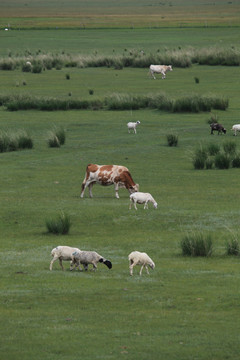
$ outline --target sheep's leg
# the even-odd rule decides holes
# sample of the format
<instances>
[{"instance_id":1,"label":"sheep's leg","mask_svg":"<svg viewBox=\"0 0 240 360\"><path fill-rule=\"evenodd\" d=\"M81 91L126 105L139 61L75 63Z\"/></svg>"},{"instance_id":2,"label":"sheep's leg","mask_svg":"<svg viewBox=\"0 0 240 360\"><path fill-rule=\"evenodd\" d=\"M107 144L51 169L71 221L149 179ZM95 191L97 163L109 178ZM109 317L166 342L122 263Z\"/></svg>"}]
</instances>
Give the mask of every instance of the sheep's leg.
<instances>
[{"instance_id":1,"label":"sheep's leg","mask_svg":"<svg viewBox=\"0 0 240 360\"><path fill-rule=\"evenodd\" d=\"M146 201L144 205L144 209L148 209L148 201Z\"/></svg>"},{"instance_id":2,"label":"sheep's leg","mask_svg":"<svg viewBox=\"0 0 240 360\"><path fill-rule=\"evenodd\" d=\"M148 267L149 266L145 265L145 269L146 269L148 276L149 274L149 272Z\"/></svg>"},{"instance_id":3,"label":"sheep's leg","mask_svg":"<svg viewBox=\"0 0 240 360\"><path fill-rule=\"evenodd\" d=\"M136 211L137 210L136 201L134 201L134 205Z\"/></svg>"},{"instance_id":4,"label":"sheep's leg","mask_svg":"<svg viewBox=\"0 0 240 360\"><path fill-rule=\"evenodd\" d=\"M133 268L135 264L132 262L131 261L129 266L130 274L132 277L133 273Z\"/></svg>"},{"instance_id":5,"label":"sheep's leg","mask_svg":"<svg viewBox=\"0 0 240 360\"><path fill-rule=\"evenodd\" d=\"M136 134L136 128L133 129L135 134Z\"/></svg>"},{"instance_id":6,"label":"sheep's leg","mask_svg":"<svg viewBox=\"0 0 240 360\"><path fill-rule=\"evenodd\" d=\"M52 269L53 263L59 258L56 256L55 255L50 263L50 271L52 271Z\"/></svg>"},{"instance_id":7,"label":"sheep's leg","mask_svg":"<svg viewBox=\"0 0 240 360\"><path fill-rule=\"evenodd\" d=\"M92 263L93 267L93 271L97 270L97 264L96 263Z\"/></svg>"},{"instance_id":8,"label":"sheep's leg","mask_svg":"<svg viewBox=\"0 0 240 360\"><path fill-rule=\"evenodd\" d=\"M62 262L62 259L59 258L59 262L60 266L62 269L63 271L64 269Z\"/></svg>"},{"instance_id":9,"label":"sheep's leg","mask_svg":"<svg viewBox=\"0 0 240 360\"><path fill-rule=\"evenodd\" d=\"M129 209L131 209L132 205L132 200L130 199Z\"/></svg>"},{"instance_id":10,"label":"sheep's leg","mask_svg":"<svg viewBox=\"0 0 240 360\"><path fill-rule=\"evenodd\" d=\"M139 275L140 274L141 277L142 273L142 272L144 265L142 265L140 271Z\"/></svg>"}]
</instances>

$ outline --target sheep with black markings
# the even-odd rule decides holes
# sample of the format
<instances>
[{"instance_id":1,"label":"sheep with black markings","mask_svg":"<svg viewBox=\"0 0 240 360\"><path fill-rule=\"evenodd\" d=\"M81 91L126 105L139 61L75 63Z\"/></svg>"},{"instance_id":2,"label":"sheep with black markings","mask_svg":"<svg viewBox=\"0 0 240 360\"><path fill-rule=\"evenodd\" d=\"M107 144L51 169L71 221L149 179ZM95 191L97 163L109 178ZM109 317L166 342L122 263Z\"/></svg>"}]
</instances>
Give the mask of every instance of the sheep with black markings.
<instances>
[{"instance_id":1,"label":"sheep with black markings","mask_svg":"<svg viewBox=\"0 0 240 360\"><path fill-rule=\"evenodd\" d=\"M142 271L144 267L149 275L148 266L152 269L156 268L155 267L155 265L153 261L145 252L133 251L128 256L130 273L131 277L133 274L133 267L137 265L141 265L140 273L140 277L142 275Z\"/></svg>"},{"instance_id":2,"label":"sheep with black markings","mask_svg":"<svg viewBox=\"0 0 240 360\"><path fill-rule=\"evenodd\" d=\"M140 122L141 121L136 121L138 122L128 122L127 127L128 127L128 131L130 134L130 130L134 130L133 131L136 135L136 128L138 124L139 126Z\"/></svg>"},{"instance_id":3,"label":"sheep with black markings","mask_svg":"<svg viewBox=\"0 0 240 360\"><path fill-rule=\"evenodd\" d=\"M94 251L76 251L72 253L72 262L78 266L79 268L81 263L83 265L85 270L87 271L88 269L88 265L91 264L93 265L93 270L96 270L97 268L97 264L98 262L103 263L110 269L112 268L112 264L111 261L108 260Z\"/></svg>"},{"instance_id":4,"label":"sheep with black markings","mask_svg":"<svg viewBox=\"0 0 240 360\"><path fill-rule=\"evenodd\" d=\"M144 204L144 209L148 209L148 202L154 203L153 204L154 208L157 209L157 203L150 193L136 192L135 192L130 195L130 202L129 209L131 209L133 203L136 210L137 210L136 204Z\"/></svg>"},{"instance_id":5,"label":"sheep with black markings","mask_svg":"<svg viewBox=\"0 0 240 360\"><path fill-rule=\"evenodd\" d=\"M53 263L57 260L59 260L60 267L64 270L64 268L62 264L62 261L70 261L70 270L72 270L75 264L75 268L76 266L77 265L72 262L72 253L75 252L80 252L80 249L67 246L59 246L53 249L52 248L51 254L53 258L50 264L50 270L52 270Z\"/></svg>"}]
</instances>

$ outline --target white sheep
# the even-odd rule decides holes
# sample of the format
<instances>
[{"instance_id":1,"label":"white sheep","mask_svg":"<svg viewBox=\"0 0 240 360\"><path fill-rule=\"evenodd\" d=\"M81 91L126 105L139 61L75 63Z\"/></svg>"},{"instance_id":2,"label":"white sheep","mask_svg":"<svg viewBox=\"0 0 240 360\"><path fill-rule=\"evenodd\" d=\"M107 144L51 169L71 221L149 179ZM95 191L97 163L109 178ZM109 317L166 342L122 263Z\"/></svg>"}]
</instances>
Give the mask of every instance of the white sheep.
<instances>
[{"instance_id":1,"label":"white sheep","mask_svg":"<svg viewBox=\"0 0 240 360\"><path fill-rule=\"evenodd\" d=\"M85 270L87 271L88 269L88 265L91 264L93 265L93 270L96 270L97 268L97 264L98 262L103 263L110 269L112 268L112 263L108 260L107 260L96 252L94 251L76 251L72 253L72 260L73 264L77 265L81 270L80 265L81 264L83 264Z\"/></svg>"},{"instance_id":2,"label":"white sheep","mask_svg":"<svg viewBox=\"0 0 240 360\"><path fill-rule=\"evenodd\" d=\"M237 125L233 125L231 130L234 131L234 135L236 136L237 135L237 131L240 131L240 124L235 124Z\"/></svg>"},{"instance_id":3,"label":"white sheep","mask_svg":"<svg viewBox=\"0 0 240 360\"><path fill-rule=\"evenodd\" d=\"M62 261L71 261L70 266L70 270L74 269L73 268L72 255L73 252L80 252L80 249L67 246L59 246L53 249L52 248L51 254L53 258L50 264L50 270L52 270L53 263L57 260L59 260L59 263L62 269L63 271L64 269L64 268L62 264ZM76 264L75 265L76 267Z\"/></svg>"},{"instance_id":4,"label":"white sheep","mask_svg":"<svg viewBox=\"0 0 240 360\"><path fill-rule=\"evenodd\" d=\"M139 272L140 276L141 276L143 268L145 267L146 270L149 275L148 266L152 269L156 268L155 267L155 265L151 258L144 252L134 251L128 255L130 274L132 277L133 273L133 267L136 265L141 265L140 274Z\"/></svg>"},{"instance_id":5,"label":"white sheep","mask_svg":"<svg viewBox=\"0 0 240 360\"><path fill-rule=\"evenodd\" d=\"M136 128L138 124L139 126L140 122L141 121L136 121L138 122L128 122L127 127L128 127L128 131L130 134L130 130L134 130L133 131L136 135Z\"/></svg>"},{"instance_id":6,"label":"white sheep","mask_svg":"<svg viewBox=\"0 0 240 360\"><path fill-rule=\"evenodd\" d=\"M157 203L150 193L136 192L135 192L130 195L130 202L129 209L131 209L133 203L135 208L137 211L136 203L141 204L145 203L144 204L144 209L148 209L148 202L152 202L155 209L156 209L158 204Z\"/></svg>"},{"instance_id":7,"label":"white sheep","mask_svg":"<svg viewBox=\"0 0 240 360\"><path fill-rule=\"evenodd\" d=\"M27 60L26 65L32 67L32 65L30 61L28 61Z\"/></svg>"}]
</instances>

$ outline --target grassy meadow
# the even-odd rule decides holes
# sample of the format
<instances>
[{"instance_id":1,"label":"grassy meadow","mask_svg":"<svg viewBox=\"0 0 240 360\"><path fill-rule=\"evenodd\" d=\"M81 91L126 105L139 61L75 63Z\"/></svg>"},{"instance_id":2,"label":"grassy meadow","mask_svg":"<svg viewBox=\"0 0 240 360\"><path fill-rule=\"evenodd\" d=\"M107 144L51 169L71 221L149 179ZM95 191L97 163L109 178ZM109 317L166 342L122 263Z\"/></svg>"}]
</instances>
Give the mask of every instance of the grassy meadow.
<instances>
[{"instance_id":1,"label":"grassy meadow","mask_svg":"<svg viewBox=\"0 0 240 360\"><path fill-rule=\"evenodd\" d=\"M194 170L193 158L196 148L233 143L240 154L240 135L234 137L230 129L233 124L239 123L239 66L211 66L194 63L190 68L173 67L164 80L158 75L156 81L149 77L148 68L122 67L66 67L46 69L39 73L23 72L19 66L12 70L0 70L0 96L28 96L44 98L98 100L113 94L131 94L141 96L162 93L174 99L195 94L200 97L214 95L228 99L230 104L225 111L213 109L209 112L167 112L151 109L116 111L106 110L28 111L8 111L5 103L0 109L0 134L14 134L20 131L26 131L33 141L33 148L16 151L0 152L1 180L0 194L1 266L1 320L0 333L1 357L7 360L20 359L75 360L82 356L94 359L165 360L237 360L239 356L240 327L238 322L240 289L239 256L227 256L225 244L233 238L240 242L239 221L239 168ZM148 2L138 2L136 25L147 7L145 25L158 7L176 9L172 13L173 27L154 29L149 26L144 29L123 27L128 20L126 9L132 14L134 2L111 3L116 9L108 8L109 2L75 2L71 0L69 4L50 2L41 1L42 9L37 18L43 28L48 26L54 13L54 20L63 27L76 27L73 9L81 4L83 17L90 20L95 17L94 28L104 13L104 29L13 30L0 32L1 41L0 58L34 57L40 53L61 53L95 55L119 55L133 50L154 53L175 49L232 48L239 52L239 27L225 27L233 16L238 17L238 1L227 2L219 1L217 5L198 6L213 21L214 9L218 8L215 25L220 24L218 28L198 27L197 14L187 0L159 5ZM129 208L129 193L124 189L119 190L120 199L115 198L114 187L93 186L93 199L89 198L87 189L82 200L80 194L86 167L88 163L107 164L120 164L128 167L135 182L140 184L140 191L151 193L158 203L156 211L150 203L148 211L140 204L137 211ZM111 270L99 263L97 272L70 272L68 262L64 263L64 272L56 261L50 273L51 250L58 245L67 245L86 250L95 250L114 263ZM0 4L0 24L4 25L9 21L24 28L36 27L31 18L39 9L39 2L23 2L19 0L7 7L5 2ZM182 257L180 243L184 236L196 234L213 238L213 252L211 257ZM146 251L156 264L155 270L139 275L139 268L135 267L133 277L129 276L128 255L133 250ZM71 220L70 232L66 235L54 235L47 232L46 220L58 216L63 211ZM58 148L50 148L47 142L50 132L57 128L66 129L66 143ZM227 130L226 135L210 135L209 119L214 115ZM136 134L127 134L127 121L141 121ZM178 135L178 147L169 147L166 141L169 134ZM120 9L122 13L120 28L107 30L121 14ZM179 22L186 21L190 24L192 18L192 29L179 28ZM185 10L186 18L179 12ZM220 20L223 8L222 27ZM112 22L105 21L112 16Z\"/></svg>"}]
</instances>

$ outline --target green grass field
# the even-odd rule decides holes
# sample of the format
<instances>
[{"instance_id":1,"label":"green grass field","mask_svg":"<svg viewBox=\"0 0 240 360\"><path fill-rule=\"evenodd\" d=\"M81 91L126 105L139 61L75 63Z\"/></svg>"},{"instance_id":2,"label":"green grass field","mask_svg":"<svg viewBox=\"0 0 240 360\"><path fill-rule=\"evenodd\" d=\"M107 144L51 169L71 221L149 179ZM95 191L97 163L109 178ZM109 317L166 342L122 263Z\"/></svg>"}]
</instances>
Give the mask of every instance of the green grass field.
<instances>
[{"instance_id":1,"label":"green grass field","mask_svg":"<svg viewBox=\"0 0 240 360\"><path fill-rule=\"evenodd\" d=\"M189 68L174 68L165 80L148 78L148 68L68 68L45 70L40 74L24 73L18 68L12 71L1 71L0 94L66 98L98 99L113 93L145 94L163 92L172 98L195 94L215 94L229 99L229 108L225 111L216 110L212 112L227 129L226 135L210 135L209 112L195 113L169 113L156 110L120 111L7 111L4 106L0 107L0 131L12 133L24 129L28 131L34 143L34 149L0 153L1 178L0 197L1 263L1 315L0 338L2 359L75 360L85 356L94 359L167 360L237 360L239 356L239 256L226 256L226 242L234 236L239 242L239 169L217 170L194 170L192 159L196 147L233 141L240 153L240 135L234 137L230 129L232 125L239 122L239 66L202 66L195 64ZM226 27L225 16L222 28L161 29L69 30L1 31L1 57L40 52L64 52L72 54L120 54L126 49L143 49L147 52L182 47L239 47L239 27ZM115 199L113 187L93 186L93 199L89 198L87 190L84 199L79 197L87 163L120 164L128 167L135 182L140 184L140 191L150 192L158 203L157 211L150 205L147 211L140 204L137 211L129 209L129 194L124 188L119 190L120 200ZM64 262L64 273L57 262L49 272L50 250L58 245L69 245L85 250L95 250L114 263L111 270L100 263L96 272L69 271L69 264ZM213 236L213 255L208 258L182 257L180 243L184 235L198 233ZM130 278L127 257L132 250L146 251L156 264L156 268L148 276L145 272L139 277L139 268L134 268L134 276ZM58 236L47 233L45 220L56 216L62 211L69 215L72 223L69 235ZM39 2L24 3L20 1L11 7L0 3L2 25L9 16L15 22L14 15L20 7L31 17L39 6ZM63 127L66 131L66 143L59 148L48 148L47 143L48 133L55 127ZM55 4L41 1L43 22L49 25L49 17L55 10ZM80 5L71 1L68 7L61 2L58 11L73 19L73 8ZM225 10L239 5L237 0L202 7L205 11L223 5ZM141 121L136 134L128 134L126 122ZM178 135L178 147L168 147L166 136L171 133ZM107 14L103 1L101 6L95 10L88 8L92 15ZM139 3L139 13L143 13L148 2ZM182 4L176 1L163 6L173 8ZM185 9L190 19L190 3L184 2ZM124 11L136 2L125 3ZM20 18L25 25L30 18ZM121 26L128 18L124 14ZM85 1L85 8L92 3ZM88 94L91 88L95 94Z\"/></svg>"}]
</instances>

